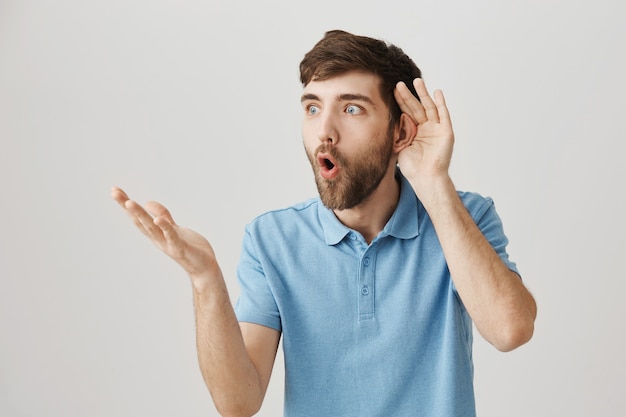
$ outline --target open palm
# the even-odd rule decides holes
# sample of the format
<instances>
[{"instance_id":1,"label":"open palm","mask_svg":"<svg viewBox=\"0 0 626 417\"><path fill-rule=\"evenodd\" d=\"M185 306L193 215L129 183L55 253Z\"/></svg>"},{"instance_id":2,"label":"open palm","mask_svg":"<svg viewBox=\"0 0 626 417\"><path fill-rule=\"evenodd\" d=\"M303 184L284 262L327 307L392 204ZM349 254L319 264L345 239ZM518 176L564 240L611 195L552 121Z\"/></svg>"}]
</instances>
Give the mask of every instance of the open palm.
<instances>
[{"instance_id":1,"label":"open palm","mask_svg":"<svg viewBox=\"0 0 626 417\"><path fill-rule=\"evenodd\" d=\"M178 226L174 221L169 211L162 205L156 202L149 202L143 207L129 198L125 192L115 186L112 191L112 198L118 202L133 221L137 228L145 235L162 251L183 267L190 276L199 276L218 265L213 249L208 241L200 234L188 228Z\"/></svg>"},{"instance_id":2,"label":"open palm","mask_svg":"<svg viewBox=\"0 0 626 417\"><path fill-rule=\"evenodd\" d=\"M435 100L430 97L422 79L417 78L413 83L420 98L421 102L412 94L404 83L398 83L395 93L395 97L403 113L407 114L417 124L417 133L411 144L400 152L398 162L401 170L407 178L417 180L429 178L439 175L447 175L454 142L454 136L450 118L443 94L439 89L434 92Z\"/></svg>"}]
</instances>

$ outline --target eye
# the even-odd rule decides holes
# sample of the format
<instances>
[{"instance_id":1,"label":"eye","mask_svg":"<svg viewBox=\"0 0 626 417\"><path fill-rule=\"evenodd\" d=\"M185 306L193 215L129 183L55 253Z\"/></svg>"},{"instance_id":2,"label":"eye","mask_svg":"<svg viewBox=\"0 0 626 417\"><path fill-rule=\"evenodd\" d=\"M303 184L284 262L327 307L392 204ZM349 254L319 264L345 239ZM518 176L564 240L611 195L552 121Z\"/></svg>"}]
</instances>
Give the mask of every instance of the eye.
<instances>
[{"instance_id":1,"label":"eye","mask_svg":"<svg viewBox=\"0 0 626 417\"><path fill-rule=\"evenodd\" d=\"M346 113L347 113L351 115L356 115L361 113L362 111L362 110L359 106L354 105L350 105L345 108Z\"/></svg>"},{"instance_id":2,"label":"eye","mask_svg":"<svg viewBox=\"0 0 626 417\"><path fill-rule=\"evenodd\" d=\"M318 107L315 105L311 104L306 107L306 110L309 115L316 115L320 111Z\"/></svg>"}]
</instances>

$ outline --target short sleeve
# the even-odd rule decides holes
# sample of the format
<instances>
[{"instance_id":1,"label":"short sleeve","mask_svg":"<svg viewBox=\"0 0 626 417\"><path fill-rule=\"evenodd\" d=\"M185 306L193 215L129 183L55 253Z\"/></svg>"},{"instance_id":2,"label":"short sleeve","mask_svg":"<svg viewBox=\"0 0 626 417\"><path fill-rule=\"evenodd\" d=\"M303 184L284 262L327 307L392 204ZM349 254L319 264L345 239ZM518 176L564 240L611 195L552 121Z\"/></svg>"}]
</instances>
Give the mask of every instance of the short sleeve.
<instances>
[{"instance_id":1,"label":"short sleeve","mask_svg":"<svg viewBox=\"0 0 626 417\"><path fill-rule=\"evenodd\" d=\"M508 268L519 276L520 274L516 265L509 257L507 250L507 246L509 241L504 232L502 221L496 211L494 202L490 197L482 198L482 204L479 205L476 210L472 210L472 206L468 207L477 225L485 237Z\"/></svg>"},{"instance_id":2,"label":"short sleeve","mask_svg":"<svg viewBox=\"0 0 626 417\"><path fill-rule=\"evenodd\" d=\"M259 250L256 246L250 226L247 226L245 232L242 245L242 250L237 271L237 276L240 287L240 294L235 306L235 312L239 322L248 322L258 324L281 331L281 323L279 311L265 272Z\"/></svg>"}]
</instances>

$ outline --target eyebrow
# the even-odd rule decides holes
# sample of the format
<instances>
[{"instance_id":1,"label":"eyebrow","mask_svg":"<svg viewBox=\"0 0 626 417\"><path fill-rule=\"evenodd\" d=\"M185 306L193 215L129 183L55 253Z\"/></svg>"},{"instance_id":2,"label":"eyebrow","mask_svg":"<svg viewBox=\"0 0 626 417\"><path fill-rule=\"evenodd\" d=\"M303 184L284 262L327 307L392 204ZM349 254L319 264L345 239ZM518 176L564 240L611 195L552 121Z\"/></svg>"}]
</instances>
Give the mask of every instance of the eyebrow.
<instances>
[{"instance_id":1,"label":"eyebrow","mask_svg":"<svg viewBox=\"0 0 626 417\"><path fill-rule=\"evenodd\" d=\"M373 100L367 96L360 94L348 93L337 95L336 100L339 101L362 101L374 105ZM319 97L314 94L309 93L301 95L301 102L309 100L320 101Z\"/></svg>"}]
</instances>

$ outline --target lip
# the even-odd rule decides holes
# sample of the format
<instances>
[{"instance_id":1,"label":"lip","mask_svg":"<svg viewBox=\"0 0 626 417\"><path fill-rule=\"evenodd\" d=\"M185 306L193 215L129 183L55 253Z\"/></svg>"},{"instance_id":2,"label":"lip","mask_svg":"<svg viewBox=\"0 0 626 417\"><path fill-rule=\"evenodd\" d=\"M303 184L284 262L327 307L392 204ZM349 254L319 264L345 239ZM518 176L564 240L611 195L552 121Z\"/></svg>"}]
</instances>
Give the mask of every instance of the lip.
<instances>
[{"instance_id":1,"label":"lip","mask_svg":"<svg viewBox=\"0 0 626 417\"><path fill-rule=\"evenodd\" d=\"M318 153L317 158L319 168L319 172L321 177L329 180L335 178L339 174L340 170L335 159L331 155L327 153Z\"/></svg>"}]
</instances>

